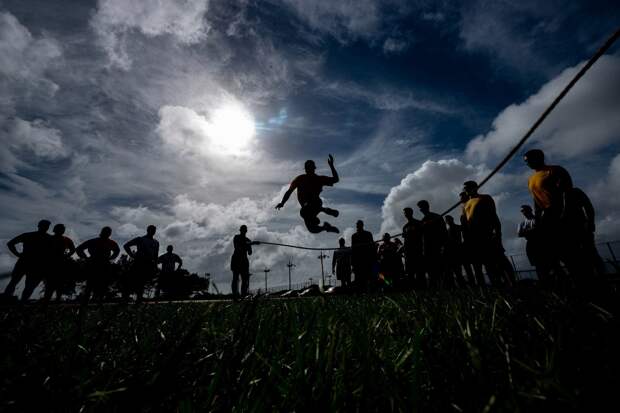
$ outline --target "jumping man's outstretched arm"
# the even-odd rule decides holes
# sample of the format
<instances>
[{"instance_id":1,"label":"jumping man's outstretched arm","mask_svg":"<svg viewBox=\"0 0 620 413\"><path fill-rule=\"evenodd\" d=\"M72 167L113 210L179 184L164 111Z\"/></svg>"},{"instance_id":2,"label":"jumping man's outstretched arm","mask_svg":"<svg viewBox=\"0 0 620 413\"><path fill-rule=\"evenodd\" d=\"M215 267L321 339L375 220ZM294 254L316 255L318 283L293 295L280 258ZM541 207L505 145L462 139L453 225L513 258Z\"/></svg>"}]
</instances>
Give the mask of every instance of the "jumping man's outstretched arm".
<instances>
[{"instance_id":1,"label":"jumping man's outstretched arm","mask_svg":"<svg viewBox=\"0 0 620 413\"><path fill-rule=\"evenodd\" d=\"M339 181L339 177L337 172L334 166L334 159L332 154L329 154L328 160L328 164L331 170L333 179L334 179L334 183L340 182Z\"/></svg>"},{"instance_id":2,"label":"jumping man's outstretched arm","mask_svg":"<svg viewBox=\"0 0 620 413\"><path fill-rule=\"evenodd\" d=\"M294 180L289 187L289 188L285 193L281 201L281 202L274 208L278 210L282 208L288 200L290 196L294 191L295 190L297 185L295 180Z\"/></svg>"}]
</instances>

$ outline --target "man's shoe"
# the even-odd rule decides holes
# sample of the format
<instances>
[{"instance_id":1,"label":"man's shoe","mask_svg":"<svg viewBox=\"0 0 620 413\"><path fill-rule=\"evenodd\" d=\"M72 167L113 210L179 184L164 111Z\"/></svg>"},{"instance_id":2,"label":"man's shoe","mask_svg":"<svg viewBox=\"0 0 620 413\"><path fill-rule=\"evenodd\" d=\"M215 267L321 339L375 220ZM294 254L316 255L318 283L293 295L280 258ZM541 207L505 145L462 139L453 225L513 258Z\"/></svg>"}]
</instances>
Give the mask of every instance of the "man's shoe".
<instances>
[{"instance_id":1,"label":"man's shoe","mask_svg":"<svg viewBox=\"0 0 620 413\"><path fill-rule=\"evenodd\" d=\"M333 226L326 222L323 225L323 227L326 232L339 233L339 229Z\"/></svg>"}]
</instances>

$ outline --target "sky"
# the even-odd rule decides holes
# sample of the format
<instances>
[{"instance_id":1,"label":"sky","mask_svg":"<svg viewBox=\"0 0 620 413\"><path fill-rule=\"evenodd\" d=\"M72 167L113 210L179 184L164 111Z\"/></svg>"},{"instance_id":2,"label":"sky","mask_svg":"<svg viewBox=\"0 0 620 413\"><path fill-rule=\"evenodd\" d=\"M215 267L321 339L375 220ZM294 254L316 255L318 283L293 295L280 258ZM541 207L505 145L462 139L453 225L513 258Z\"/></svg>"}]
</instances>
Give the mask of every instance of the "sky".
<instances>
[{"instance_id":1,"label":"sky","mask_svg":"<svg viewBox=\"0 0 620 413\"><path fill-rule=\"evenodd\" d=\"M96 236L103 225L112 226L112 238L121 244L156 224L162 249L172 243L190 271L210 274L222 291L229 291L232 239L241 224L247 224L249 239L332 248L343 234L348 244L356 221L362 218L376 239L385 232L398 233L404 223L402 207L414 205L423 198L439 213L454 203L464 180L481 179L526 131L542 111L620 23L620 9L612 1L501 1L293 0L271 1L193 0L102 0L96 1L0 0L0 243L34 228L42 217L66 225L76 244ZM620 240L620 57L617 43L588 73L533 136L525 149L542 148L551 164L564 165L597 208L597 241ZM341 182L322 191L325 204L340 211L340 217L327 220L341 229L342 234L309 234L302 223L294 195L280 212L274 209L293 177L302 173L305 159L314 159L320 174L329 174L327 156L332 153ZM494 196L503 227L506 251L520 254L525 246L515 235L521 203L531 203L526 184L529 172L519 155L481 191ZM318 253L262 245L253 248L251 288L263 286L263 267L271 268L269 285L285 284L288 278L287 261L294 261L293 283L320 275ZM0 271L10 270L16 259L5 249L0 252Z\"/></svg>"}]
</instances>

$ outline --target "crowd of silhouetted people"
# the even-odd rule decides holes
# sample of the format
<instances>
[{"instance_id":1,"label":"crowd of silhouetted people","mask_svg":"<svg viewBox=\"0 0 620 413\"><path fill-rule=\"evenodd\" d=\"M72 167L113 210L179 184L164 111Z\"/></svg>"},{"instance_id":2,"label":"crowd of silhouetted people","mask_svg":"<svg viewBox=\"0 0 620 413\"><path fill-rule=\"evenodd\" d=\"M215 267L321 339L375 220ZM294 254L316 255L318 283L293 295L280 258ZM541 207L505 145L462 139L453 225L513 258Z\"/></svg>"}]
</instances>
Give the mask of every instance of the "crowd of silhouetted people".
<instances>
[{"instance_id":1,"label":"crowd of silhouetted people","mask_svg":"<svg viewBox=\"0 0 620 413\"><path fill-rule=\"evenodd\" d=\"M53 228L53 234L48 233L51 223L47 220L40 220L37 231L24 233L10 240L7 244L8 248L18 259L10 276L10 280L4 291L4 299L12 298L16 287L24 277L25 283L21 296L21 301L27 301L38 286L44 285L42 302L49 302L55 294L57 300L74 293L76 282L83 281L84 285L80 296L81 302L86 303L92 300L99 302L112 299L115 293L120 293L122 300L128 302L133 296L137 302L142 301L147 286L154 286L156 298L185 298L193 288L198 289L207 281L182 269L182 259L174 253L172 245L167 246L165 254L159 255L159 242L155 239L156 227L152 225L148 226L145 235L134 238L124 244L123 248L126 254L116 261L121 253L119 246L111 237L113 230L109 227L103 227L98 236L82 243L76 247L74 243L65 233L65 226L57 223ZM78 259L74 261L73 256L77 255ZM16 247L21 244L21 251Z\"/></svg>"},{"instance_id":2,"label":"crowd of silhouetted people","mask_svg":"<svg viewBox=\"0 0 620 413\"><path fill-rule=\"evenodd\" d=\"M356 291L370 291L378 289L437 289L469 286L478 287L489 285L500 288L513 287L517 281L514 267L506 255L502 242L502 229L493 197L479 192L476 181L466 181L460 194L461 214L457 222L451 215L443 216L432 211L427 199L416 202L420 217L416 219L413 207L403 208L402 240L387 233L377 243L360 219L348 247L344 238L339 239L339 248L333 252L332 270L342 285ZM546 164L542 150L533 149L524 154L524 161L535 172L528 178L528 187L533 199L533 206L525 205L520 207L524 218L518 227L518 236L526 239L526 252L541 285L553 289L561 285L577 285L606 274L606 267L595 246L595 211L586 194L574 186L568 172L560 166ZM37 231L21 234L8 242L8 248L18 258L3 296L12 297L18 283L25 277L22 301L28 300L38 285L45 284L43 301L49 301L55 293L58 299L66 290L75 262L71 257L75 254L80 258L86 286L82 293L82 301L107 299L115 272L113 263L121 252L117 243L111 239L112 229L104 226L99 235L76 246L65 234L65 225L55 224L52 235L48 233L51 222L42 219ZM183 262L170 245L165 254L159 255L159 242L155 239L156 227L150 224L145 234L129 241L122 246L127 255L121 261L124 274L120 289L124 301L134 295L137 302L142 300L146 285L156 280L156 295L171 293L182 281L177 277ZM316 175L314 161L306 161L306 173L295 178L276 209L282 208L293 191L297 190L303 218L310 232L340 232L328 223L319 226L319 212L338 217L338 211L324 207L319 196L323 186L331 186L339 180L331 154L328 160L332 177ZM260 244L246 237L248 229L242 224L239 234L234 236L231 269L233 273L231 289L234 298L249 295L249 258L253 245Z\"/></svg>"},{"instance_id":3,"label":"crowd of silhouetted people","mask_svg":"<svg viewBox=\"0 0 620 413\"><path fill-rule=\"evenodd\" d=\"M391 288L435 289L468 286L492 286L500 288L512 287L517 283L516 269L506 255L502 242L502 228L493 198L489 195L478 193L478 184L474 181L466 181L460 194L461 212L458 224L452 215L442 216L432 211L428 201L420 200L416 205L422 218L415 218L413 208L407 206L403 211L405 223L402 230L403 242L387 233L383 235L381 242L375 243L372 234L364 229L364 223L360 220L347 248L345 239L339 239L340 248L333 253L332 270L343 287L353 286L362 291ZM520 207L525 220L518 225L518 236L526 238L526 253L531 264L535 269L539 283L545 288L576 287L606 274L606 267L595 246L595 212L590 200L581 189L574 187L569 173L559 165L546 165L543 151L535 149L524 154L524 161L534 172L528 180L528 188L532 196L534 207L524 205Z\"/></svg>"}]
</instances>

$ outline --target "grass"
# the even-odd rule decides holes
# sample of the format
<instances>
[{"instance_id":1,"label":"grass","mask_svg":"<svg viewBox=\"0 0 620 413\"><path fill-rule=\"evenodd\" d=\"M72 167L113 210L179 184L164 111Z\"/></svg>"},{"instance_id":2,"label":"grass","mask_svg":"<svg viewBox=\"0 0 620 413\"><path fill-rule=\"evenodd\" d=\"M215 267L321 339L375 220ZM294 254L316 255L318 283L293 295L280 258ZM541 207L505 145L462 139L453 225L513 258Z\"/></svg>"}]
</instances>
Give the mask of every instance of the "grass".
<instances>
[{"instance_id":1,"label":"grass","mask_svg":"<svg viewBox=\"0 0 620 413\"><path fill-rule=\"evenodd\" d=\"M90 307L86 309L64 306L5 308L0 315L0 372L0 409L7 411L45 410L50 411L297 411L340 410L373 411L524 411L558 409L565 411L590 410L613 398L620 382L620 340L618 336L620 301L616 293L608 291L566 298L527 289L510 292L482 291L330 297L233 303L201 303Z\"/></svg>"}]
</instances>

